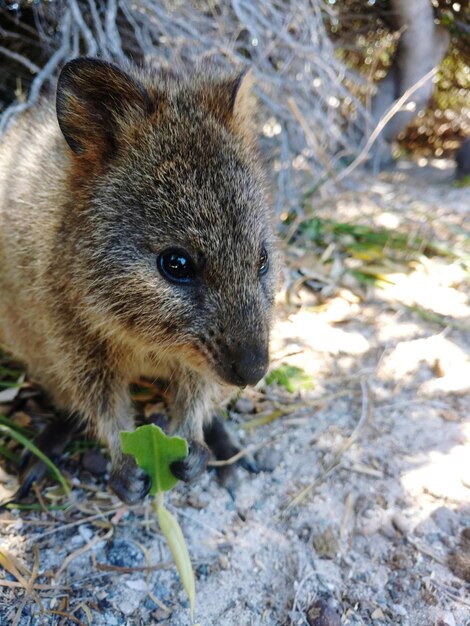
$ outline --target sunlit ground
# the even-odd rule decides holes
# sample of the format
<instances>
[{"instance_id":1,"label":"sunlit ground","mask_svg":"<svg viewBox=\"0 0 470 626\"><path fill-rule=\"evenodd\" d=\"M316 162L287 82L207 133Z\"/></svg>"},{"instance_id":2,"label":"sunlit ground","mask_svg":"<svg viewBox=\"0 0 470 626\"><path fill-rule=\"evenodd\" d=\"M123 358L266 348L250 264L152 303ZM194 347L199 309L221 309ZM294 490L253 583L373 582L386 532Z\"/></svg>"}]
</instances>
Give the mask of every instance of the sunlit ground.
<instances>
[{"instance_id":1,"label":"sunlit ground","mask_svg":"<svg viewBox=\"0 0 470 626\"><path fill-rule=\"evenodd\" d=\"M408 613L412 626L438 622L449 607L459 624L469 612L464 576L449 565L449 555L458 545L460 530L470 525L470 387L469 190L451 188L446 170L440 170L441 182L426 182L434 170L404 170L368 181L354 191L345 189L311 212L317 219L287 245L284 277L272 339L271 383L242 393L253 404L253 410L232 420L248 450L278 457L272 468L252 477L241 471L234 500L208 473L194 486L177 488L169 497L181 520L194 563L209 563L215 570L197 581L201 611L217 620L221 609L234 612L233 623L250 623L245 599L265 605L267 594L275 590L275 609L305 608L324 589L340 598L348 615L358 615L368 601L369 615L379 620L384 604L379 602L381 588L397 579L412 577L422 585L411 597L402 592L390 605ZM55 522L46 513L6 512L1 548L29 568L22 577L29 581L34 562L33 543L38 541L40 564L60 581L77 581L77 592L68 596L71 612L77 609L81 594L95 603L97 590L82 575L99 576L101 591L114 602L112 610L139 613L147 595L142 572L97 572L94 558L105 564L111 539L104 532L145 543L155 561L163 559L157 534L142 534L142 508L130 524L124 517L130 513L111 498L102 480L93 492L75 476L73 518L81 526L69 528L59 513ZM40 514L57 534L42 542L34 532ZM119 519L104 528L95 524L96 511L108 510ZM16 481L0 471L0 495L16 491ZM154 584L175 582L170 569L151 573ZM187 617L178 600L171 623L186 624ZM402 571L390 564L396 553L405 554L408 564ZM440 510L450 519L448 532L436 525L435 516ZM46 503L56 487L48 480L41 495ZM219 547L231 545L229 553ZM20 584L17 599L23 598Z\"/></svg>"},{"instance_id":2,"label":"sunlit ground","mask_svg":"<svg viewBox=\"0 0 470 626\"><path fill-rule=\"evenodd\" d=\"M398 454L404 459L399 480L405 494L410 497L409 514L416 524L444 503L456 510L470 504L470 189L451 188L449 166L438 162L433 169L417 169L415 164L403 164L399 173L384 175L369 187L363 197L345 192L334 208L312 214L323 218L368 225L372 228L400 229L434 239L441 254L419 254L395 268L385 250L383 259L378 255L353 259L337 256L335 262L341 266L335 275L334 264L326 265L313 253L313 262L316 291L304 283L295 294L298 306L287 308L287 316L281 316L275 327L273 340L274 364L287 363L301 368L311 377L312 387L303 397L321 397L325 390L356 375L366 376L373 390L374 410L378 416L389 411L387 427L396 437ZM285 293L280 297L281 307L292 285L312 251L305 238L298 242L295 255L288 254L289 270ZM347 270L360 268L364 258L379 279L364 287ZM393 420L392 407L409 414L409 429L405 421ZM328 296L321 295L322 272ZM391 184L392 179L403 184L402 189ZM374 444L380 446L380 436Z\"/></svg>"}]
</instances>

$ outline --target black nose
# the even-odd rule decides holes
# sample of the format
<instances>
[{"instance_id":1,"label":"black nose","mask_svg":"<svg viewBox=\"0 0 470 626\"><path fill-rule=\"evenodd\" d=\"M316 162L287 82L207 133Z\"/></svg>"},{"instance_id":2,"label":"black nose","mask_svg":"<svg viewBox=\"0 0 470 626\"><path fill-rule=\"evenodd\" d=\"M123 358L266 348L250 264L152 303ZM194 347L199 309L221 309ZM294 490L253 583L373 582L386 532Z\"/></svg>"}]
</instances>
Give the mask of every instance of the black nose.
<instances>
[{"instance_id":1,"label":"black nose","mask_svg":"<svg viewBox=\"0 0 470 626\"><path fill-rule=\"evenodd\" d=\"M263 378L267 370L269 357L267 347L263 346L236 347L230 351L230 370L229 374L230 382L238 386L254 385Z\"/></svg>"}]
</instances>

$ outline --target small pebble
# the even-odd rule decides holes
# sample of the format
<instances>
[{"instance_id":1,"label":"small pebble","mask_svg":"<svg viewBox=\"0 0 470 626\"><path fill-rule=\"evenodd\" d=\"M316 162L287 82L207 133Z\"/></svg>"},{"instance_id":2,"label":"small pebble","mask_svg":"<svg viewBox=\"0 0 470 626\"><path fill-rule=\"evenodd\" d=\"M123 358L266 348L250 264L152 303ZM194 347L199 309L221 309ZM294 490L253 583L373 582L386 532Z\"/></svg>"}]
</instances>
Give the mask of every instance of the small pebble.
<instances>
[{"instance_id":1,"label":"small pebble","mask_svg":"<svg viewBox=\"0 0 470 626\"><path fill-rule=\"evenodd\" d=\"M209 502L203 495L201 498L201 495L194 492L191 492L188 497L187 501L190 506L195 509L201 510L207 507Z\"/></svg>"},{"instance_id":2,"label":"small pebble","mask_svg":"<svg viewBox=\"0 0 470 626\"><path fill-rule=\"evenodd\" d=\"M230 566L230 562L228 558L224 555L219 555L218 558L218 562L220 569L224 570L228 570Z\"/></svg>"},{"instance_id":3,"label":"small pebble","mask_svg":"<svg viewBox=\"0 0 470 626\"><path fill-rule=\"evenodd\" d=\"M170 612L165 610L165 609L159 607L154 611L153 611L151 615L153 619L156 622L162 622L168 620L169 617L171 617L171 610Z\"/></svg>"},{"instance_id":4,"label":"small pebble","mask_svg":"<svg viewBox=\"0 0 470 626\"><path fill-rule=\"evenodd\" d=\"M135 567L141 564L143 560L143 553L134 545L125 540L115 539L107 549L107 559L110 564L120 567Z\"/></svg>"},{"instance_id":5,"label":"small pebble","mask_svg":"<svg viewBox=\"0 0 470 626\"><path fill-rule=\"evenodd\" d=\"M462 419L460 414L454 411L450 410L442 410L439 412L439 416L445 421L452 422L458 422Z\"/></svg>"},{"instance_id":6,"label":"small pebble","mask_svg":"<svg viewBox=\"0 0 470 626\"><path fill-rule=\"evenodd\" d=\"M410 533L411 529L411 525L409 521L401 513L397 512L392 515L391 521L393 526L397 531L406 536Z\"/></svg>"},{"instance_id":7,"label":"small pebble","mask_svg":"<svg viewBox=\"0 0 470 626\"><path fill-rule=\"evenodd\" d=\"M387 588L390 596L393 601L393 602L397 602L400 598L400 595L394 585L388 585Z\"/></svg>"},{"instance_id":8,"label":"small pebble","mask_svg":"<svg viewBox=\"0 0 470 626\"><path fill-rule=\"evenodd\" d=\"M447 534L451 535L455 534L458 524L458 516L454 511L447 507L441 506L434 511L431 515L431 517L434 522L441 530Z\"/></svg>"},{"instance_id":9,"label":"small pebble","mask_svg":"<svg viewBox=\"0 0 470 626\"><path fill-rule=\"evenodd\" d=\"M125 615L128 616L132 614L136 609L137 607L135 603L128 600L123 600L123 601L119 603L118 607L121 612Z\"/></svg>"},{"instance_id":10,"label":"small pebble","mask_svg":"<svg viewBox=\"0 0 470 626\"><path fill-rule=\"evenodd\" d=\"M93 537L93 530L88 526L84 524L83 524L78 527L78 531L81 537L85 543L87 543L91 541Z\"/></svg>"},{"instance_id":11,"label":"small pebble","mask_svg":"<svg viewBox=\"0 0 470 626\"><path fill-rule=\"evenodd\" d=\"M83 454L81 462L83 468L90 473L95 476L102 476L106 471L108 463L107 459L99 449L89 449Z\"/></svg>"},{"instance_id":12,"label":"small pebble","mask_svg":"<svg viewBox=\"0 0 470 626\"><path fill-rule=\"evenodd\" d=\"M310 606L307 612L307 619L309 626L341 626L341 619L335 608L329 603L322 600L318 600Z\"/></svg>"},{"instance_id":13,"label":"small pebble","mask_svg":"<svg viewBox=\"0 0 470 626\"><path fill-rule=\"evenodd\" d=\"M465 551L458 551L450 554L448 561L448 565L451 571L457 576L470 584L470 553Z\"/></svg>"},{"instance_id":14,"label":"small pebble","mask_svg":"<svg viewBox=\"0 0 470 626\"><path fill-rule=\"evenodd\" d=\"M171 597L171 593L169 589L164 585L158 582L157 582L152 589L152 593L154 597L162 602L162 603L167 604L170 602ZM144 605L148 610L153 611L157 609L161 609L161 607L155 604L153 600L148 596L145 600Z\"/></svg>"},{"instance_id":15,"label":"small pebble","mask_svg":"<svg viewBox=\"0 0 470 626\"><path fill-rule=\"evenodd\" d=\"M394 569L399 570L409 570L412 566L413 563L411 558L405 551L395 550L390 556L387 560L388 564Z\"/></svg>"},{"instance_id":16,"label":"small pebble","mask_svg":"<svg viewBox=\"0 0 470 626\"><path fill-rule=\"evenodd\" d=\"M380 619L385 619L385 616L381 608L378 608L374 610L371 615L371 618L375 620Z\"/></svg>"},{"instance_id":17,"label":"small pebble","mask_svg":"<svg viewBox=\"0 0 470 626\"><path fill-rule=\"evenodd\" d=\"M327 558L331 559L335 558L339 550L339 543L335 532L331 526L323 531L314 535L312 539L313 546L317 554L321 558Z\"/></svg>"},{"instance_id":18,"label":"small pebble","mask_svg":"<svg viewBox=\"0 0 470 626\"><path fill-rule=\"evenodd\" d=\"M401 617L407 617L408 613L406 609L401 605L397 604L393 604L391 607L394 613Z\"/></svg>"},{"instance_id":19,"label":"small pebble","mask_svg":"<svg viewBox=\"0 0 470 626\"><path fill-rule=\"evenodd\" d=\"M246 414L254 413L255 409L254 403L248 398L244 397L240 397L237 401L234 408L237 413Z\"/></svg>"},{"instance_id":20,"label":"small pebble","mask_svg":"<svg viewBox=\"0 0 470 626\"><path fill-rule=\"evenodd\" d=\"M206 563L202 563L196 567L196 575L198 579L206 579L210 573L210 565Z\"/></svg>"},{"instance_id":21,"label":"small pebble","mask_svg":"<svg viewBox=\"0 0 470 626\"><path fill-rule=\"evenodd\" d=\"M274 448L261 448L255 455L256 463L260 471L271 472L275 470L281 462L282 456L281 451Z\"/></svg>"},{"instance_id":22,"label":"small pebble","mask_svg":"<svg viewBox=\"0 0 470 626\"><path fill-rule=\"evenodd\" d=\"M461 545L464 550L470 552L470 527L466 527L461 531L460 540Z\"/></svg>"},{"instance_id":23,"label":"small pebble","mask_svg":"<svg viewBox=\"0 0 470 626\"><path fill-rule=\"evenodd\" d=\"M136 579L138 580L127 580L125 584L126 584L126 586L133 590L138 591L146 592L147 590L147 585L145 580L141 579Z\"/></svg>"}]
</instances>

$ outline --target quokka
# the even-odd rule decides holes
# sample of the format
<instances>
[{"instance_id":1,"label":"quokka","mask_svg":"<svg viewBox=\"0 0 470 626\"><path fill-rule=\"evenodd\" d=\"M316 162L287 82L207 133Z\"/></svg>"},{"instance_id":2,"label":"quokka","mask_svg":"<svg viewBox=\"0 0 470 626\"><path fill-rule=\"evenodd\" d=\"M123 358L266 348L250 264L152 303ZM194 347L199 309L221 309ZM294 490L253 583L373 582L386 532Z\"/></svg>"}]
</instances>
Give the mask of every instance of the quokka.
<instances>
[{"instance_id":1,"label":"quokka","mask_svg":"<svg viewBox=\"0 0 470 626\"><path fill-rule=\"evenodd\" d=\"M268 344L278 264L271 215L253 138L250 78L246 74L223 76L205 71L186 76L148 69L121 68L98 59L80 58L66 63L58 79L56 109L47 99L18 118L0 143L0 344L21 361L49 395L61 418L42 439L45 449L63 446L71 420L80 420L109 447L111 458L110 486L125 503L137 502L149 489L148 479L120 449L119 432L135 427L128 391L129 381L142 376L165 381L171 396L171 430L189 440L190 455L171 469L179 479L191 481L204 469L209 455L203 433L221 453L225 436L219 425L211 431L210 423L218 400L232 388L257 383L265 374L268 362Z\"/></svg>"}]
</instances>

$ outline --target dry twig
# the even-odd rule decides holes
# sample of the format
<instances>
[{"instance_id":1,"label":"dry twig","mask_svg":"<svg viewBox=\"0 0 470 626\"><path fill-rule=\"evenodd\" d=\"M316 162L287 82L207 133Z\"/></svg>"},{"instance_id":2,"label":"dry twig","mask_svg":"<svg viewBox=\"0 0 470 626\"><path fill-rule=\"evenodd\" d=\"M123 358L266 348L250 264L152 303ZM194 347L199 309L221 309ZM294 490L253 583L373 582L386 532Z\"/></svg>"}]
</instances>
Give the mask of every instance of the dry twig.
<instances>
[{"instance_id":1,"label":"dry twig","mask_svg":"<svg viewBox=\"0 0 470 626\"><path fill-rule=\"evenodd\" d=\"M359 96L359 89L351 89L347 85L358 84L359 78L349 72L335 53L334 46L326 31L322 11L329 10L321 0L298 0L293 4L278 0L222 0L175 4L169 0L154 2L147 0L57 0L53 3L41 2L33 5L40 28L36 31L21 21L14 34L24 44L17 52L4 45L0 52L8 55L12 68L25 68L36 75L31 82L27 74L21 77L26 85L31 84L26 102L13 102L0 117L0 135L13 118L36 102L44 85L51 81L65 61L79 54L94 55L120 63L130 58L138 62L145 60L154 64L194 66L206 62L225 68L251 66L256 79L256 90L261 103L260 125L264 134L263 142L279 191L275 198L278 212L292 209L301 213L300 202L306 185L316 187L327 178L335 180L341 158L353 157L361 147L360 133L352 132L348 118L354 118L354 125L364 132L370 117ZM47 63L41 68L37 65L38 46ZM32 42L28 48L26 37Z\"/></svg>"}]
</instances>

